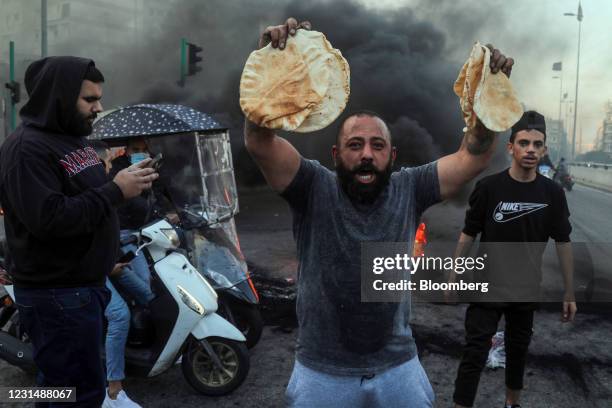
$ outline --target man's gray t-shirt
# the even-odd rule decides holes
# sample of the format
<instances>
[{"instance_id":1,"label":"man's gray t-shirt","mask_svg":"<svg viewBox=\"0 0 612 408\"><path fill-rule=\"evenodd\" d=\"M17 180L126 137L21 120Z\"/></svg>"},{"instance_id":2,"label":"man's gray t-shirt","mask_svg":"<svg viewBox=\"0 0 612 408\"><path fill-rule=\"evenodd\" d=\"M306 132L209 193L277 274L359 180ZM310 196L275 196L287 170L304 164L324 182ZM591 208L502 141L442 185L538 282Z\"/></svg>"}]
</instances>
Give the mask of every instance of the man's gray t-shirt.
<instances>
[{"instance_id":1,"label":"man's gray t-shirt","mask_svg":"<svg viewBox=\"0 0 612 408\"><path fill-rule=\"evenodd\" d=\"M408 247L412 248L417 225L422 213L430 206L441 201L436 162L413 168L404 168L392 174L388 185L371 206L356 207L340 187L335 174L315 161L302 159L299 170L294 179L281 195L290 205L293 215L293 228L299 260L297 310L299 326L297 360L311 369L337 375L362 375L379 372L407 361L416 356L416 348L409 324L410 303L360 303L360 266L362 242L406 242Z\"/></svg>"}]
</instances>

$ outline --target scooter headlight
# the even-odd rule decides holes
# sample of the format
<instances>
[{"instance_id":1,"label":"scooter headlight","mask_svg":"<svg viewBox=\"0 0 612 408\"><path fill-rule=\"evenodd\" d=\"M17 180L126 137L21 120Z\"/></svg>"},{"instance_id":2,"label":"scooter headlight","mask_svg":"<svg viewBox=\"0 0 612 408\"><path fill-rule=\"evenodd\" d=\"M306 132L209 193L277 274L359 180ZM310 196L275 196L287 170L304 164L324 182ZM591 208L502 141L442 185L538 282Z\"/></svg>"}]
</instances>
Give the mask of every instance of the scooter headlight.
<instances>
[{"instance_id":1,"label":"scooter headlight","mask_svg":"<svg viewBox=\"0 0 612 408\"><path fill-rule=\"evenodd\" d=\"M201 315L205 315L205 309L192 295L179 285L177 285L177 289L182 301L191 309L197 313Z\"/></svg>"},{"instance_id":2,"label":"scooter headlight","mask_svg":"<svg viewBox=\"0 0 612 408\"><path fill-rule=\"evenodd\" d=\"M180 239L178 234L176 230L172 228L173 229L160 229L160 230L167 238L176 249L180 246Z\"/></svg>"}]
</instances>

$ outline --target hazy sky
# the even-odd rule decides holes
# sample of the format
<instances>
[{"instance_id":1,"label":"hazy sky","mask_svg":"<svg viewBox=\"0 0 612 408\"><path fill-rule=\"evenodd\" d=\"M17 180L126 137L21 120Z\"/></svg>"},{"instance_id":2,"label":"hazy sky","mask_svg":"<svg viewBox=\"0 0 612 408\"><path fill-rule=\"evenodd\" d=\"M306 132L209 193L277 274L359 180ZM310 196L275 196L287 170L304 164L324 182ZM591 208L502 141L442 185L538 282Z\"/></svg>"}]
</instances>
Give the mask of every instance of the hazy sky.
<instances>
[{"instance_id":1,"label":"hazy sky","mask_svg":"<svg viewBox=\"0 0 612 408\"><path fill-rule=\"evenodd\" d=\"M371 7L396 8L408 5L413 7L416 15L436 24L438 28L449 34L447 47L454 57L467 56L471 46L470 41L490 42L517 61L511 77L521 100L529 107L541 111L548 117L558 118L559 110L559 79L551 78L559 73L551 70L553 62L563 61L563 92L568 92L568 99L574 100L575 88L578 23L575 17L562 16L566 12L577 13L578 0L512 0L462 1L372 0L359 0ZM584 16L582 23L577 141L582 127L584 144L592 142L603 120L605 103L612 98L612 0L585 0L581 2ZM562 116L566 115L564 106Z\"/></svg>"},{"instance_id":2,"label":"hazy sky","mask_svg":"<svg viewBox=\"0 0 612 408\"><path fill-rule=\"evenodd\" d=\"M376 87L397 86L384 92L388 100L396 89L405 98L392 104L423 125L437 138L435 126L409 105L429 102L420 109L440 115L460 118L458 105L452 107L451 89L455 68L458 73L474 42L492 43L517 61L511 78L521 100L527 107L541 111L548 117L557 118L559 113L559 79L553 79L552 63L562 61L563 93L567 92L569 101L574 99L578 23L575 17L562 16L564 12L577 12L578 1L571 0L356 0L380 12L378 17L365 14L345 2L331 0L327 3L293 0L177 0L170 23L151 28L146 48L129 42L107 61L96 58L109 78L107 98L110 106L152 98L151 92L142 96L142 88L156 81L170 78L176 70L178 40L182 35L206 47L206 74L190 78L192 89L202 90L196 96L225 93L234 97L235 86L227 81L231 74L236 79L253 42L258 31L266 25L281 21L286 17L284 3L298 5L298 17L310 18L346 53L359 73L359 63L375 63L378 49L388 52L385 64L393 73L376 66L375 74L353 78L355 94L377 90L364 86L362 78L379 81ZM612 0L582 0L583 11L578 132L582 129L584 144L592 142L603 120L605 103L612 97L612 55L610 44L612 37ZM169 81L156 88L164 91L163 99L182 103L191 102ZM74 44L51 52L91 55L87 43L76 37ZM201 109L228 108L211 100L209 106L195 103ZM428 59L425 64L417 59L423 55ZM410 83L421 87L416 93ZM176 93L175 98L168 98L168 92ZM129 89L128 96L118 91ZM429 42L421 36L432 35ZM388 30L398 31L395 38ZM144 57L155 55L152 62ZM387 11L401 8L392 14Z\"/></svg>"}]
</instances>

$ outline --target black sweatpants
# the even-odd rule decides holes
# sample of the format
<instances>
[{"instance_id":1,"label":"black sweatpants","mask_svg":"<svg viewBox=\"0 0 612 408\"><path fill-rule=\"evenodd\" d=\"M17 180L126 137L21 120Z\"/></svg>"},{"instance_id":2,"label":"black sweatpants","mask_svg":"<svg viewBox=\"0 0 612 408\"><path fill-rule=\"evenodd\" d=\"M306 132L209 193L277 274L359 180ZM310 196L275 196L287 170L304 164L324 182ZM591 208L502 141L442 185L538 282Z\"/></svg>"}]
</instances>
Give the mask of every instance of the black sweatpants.
<instances>
[{"instance_id":1,"label":"black sweatpants","mask_svg":"<svg viewBox=\"0 0 612 408\"><path fill-rule=\"evenodd\" d=\"M518 390L523 389L523 379L528 347L531 339L534 313L534 308L526 304L514 303L509 303L498 306L489 304L470 304L467 310L465 323L466 343L455 383L455 391L453 397L455 403L470 408L473 404L477 391L480 375L486 363L491 343L492 336L496 333L499 320L503 314L506 322L505 334L506 370L505 368L506 385L509 389Z\"/></svg>"}]
</instances>

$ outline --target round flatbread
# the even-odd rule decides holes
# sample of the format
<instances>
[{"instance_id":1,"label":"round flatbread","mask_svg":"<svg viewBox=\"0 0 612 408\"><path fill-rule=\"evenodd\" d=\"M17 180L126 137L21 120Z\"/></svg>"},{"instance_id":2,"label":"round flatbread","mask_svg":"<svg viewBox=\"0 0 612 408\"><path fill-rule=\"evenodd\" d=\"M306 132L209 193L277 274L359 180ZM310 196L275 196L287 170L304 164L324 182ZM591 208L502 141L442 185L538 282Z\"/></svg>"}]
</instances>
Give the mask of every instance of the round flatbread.
<instances>
[{"instance_id":1,"label":"round flatbread","mask_svg":"<svg viewBox=\"0 0 612 408\"><path fill-rule=\"evenodd\" d=\"M240 82L240 105L247 118L256 124L267 128L306 132L321 129L333 121L343 110L348 99L348 65L338 50L333 49L322 33L299 29L294 37L289 37L285 50L274 49L270 45L251 53L245 65Z\"/></svg>"},{"instance_id":2,"label":"round flatbread","mask_svg":"<svg viewBox=\"0 0 612 408\"><path fill-rule=\"evenodd\" d=\"M350 91L350 69L348 63L339 50L334 48L322 33L310 31L303 31L303 34L312 41L320 44L319 46L334 57L330 61L331 68L330 71L330 80L328 89L322 100L315 106L307 117L299 127L294 130L297 132L311 132L325 128L335 120L344 110L348 102Z\"/></svg>"},{"instance_id":3,"label":"round flatbread","mask_svg":"<svg viewBox=\"0 0 612 408\"><path fill-rule=\"evenodd\" d=\"M460 97L460 104L466 126L469 130L476 125L476 120L479 119L485 127L493 131L500 132L508 129L519 120L524 112L510 81L503 72L492 74L489 66L491 53L488 47L483 46L477 42L472 49L470 56L464 65L453 87L456 95Z\"/></svg>"}]
</instances>

